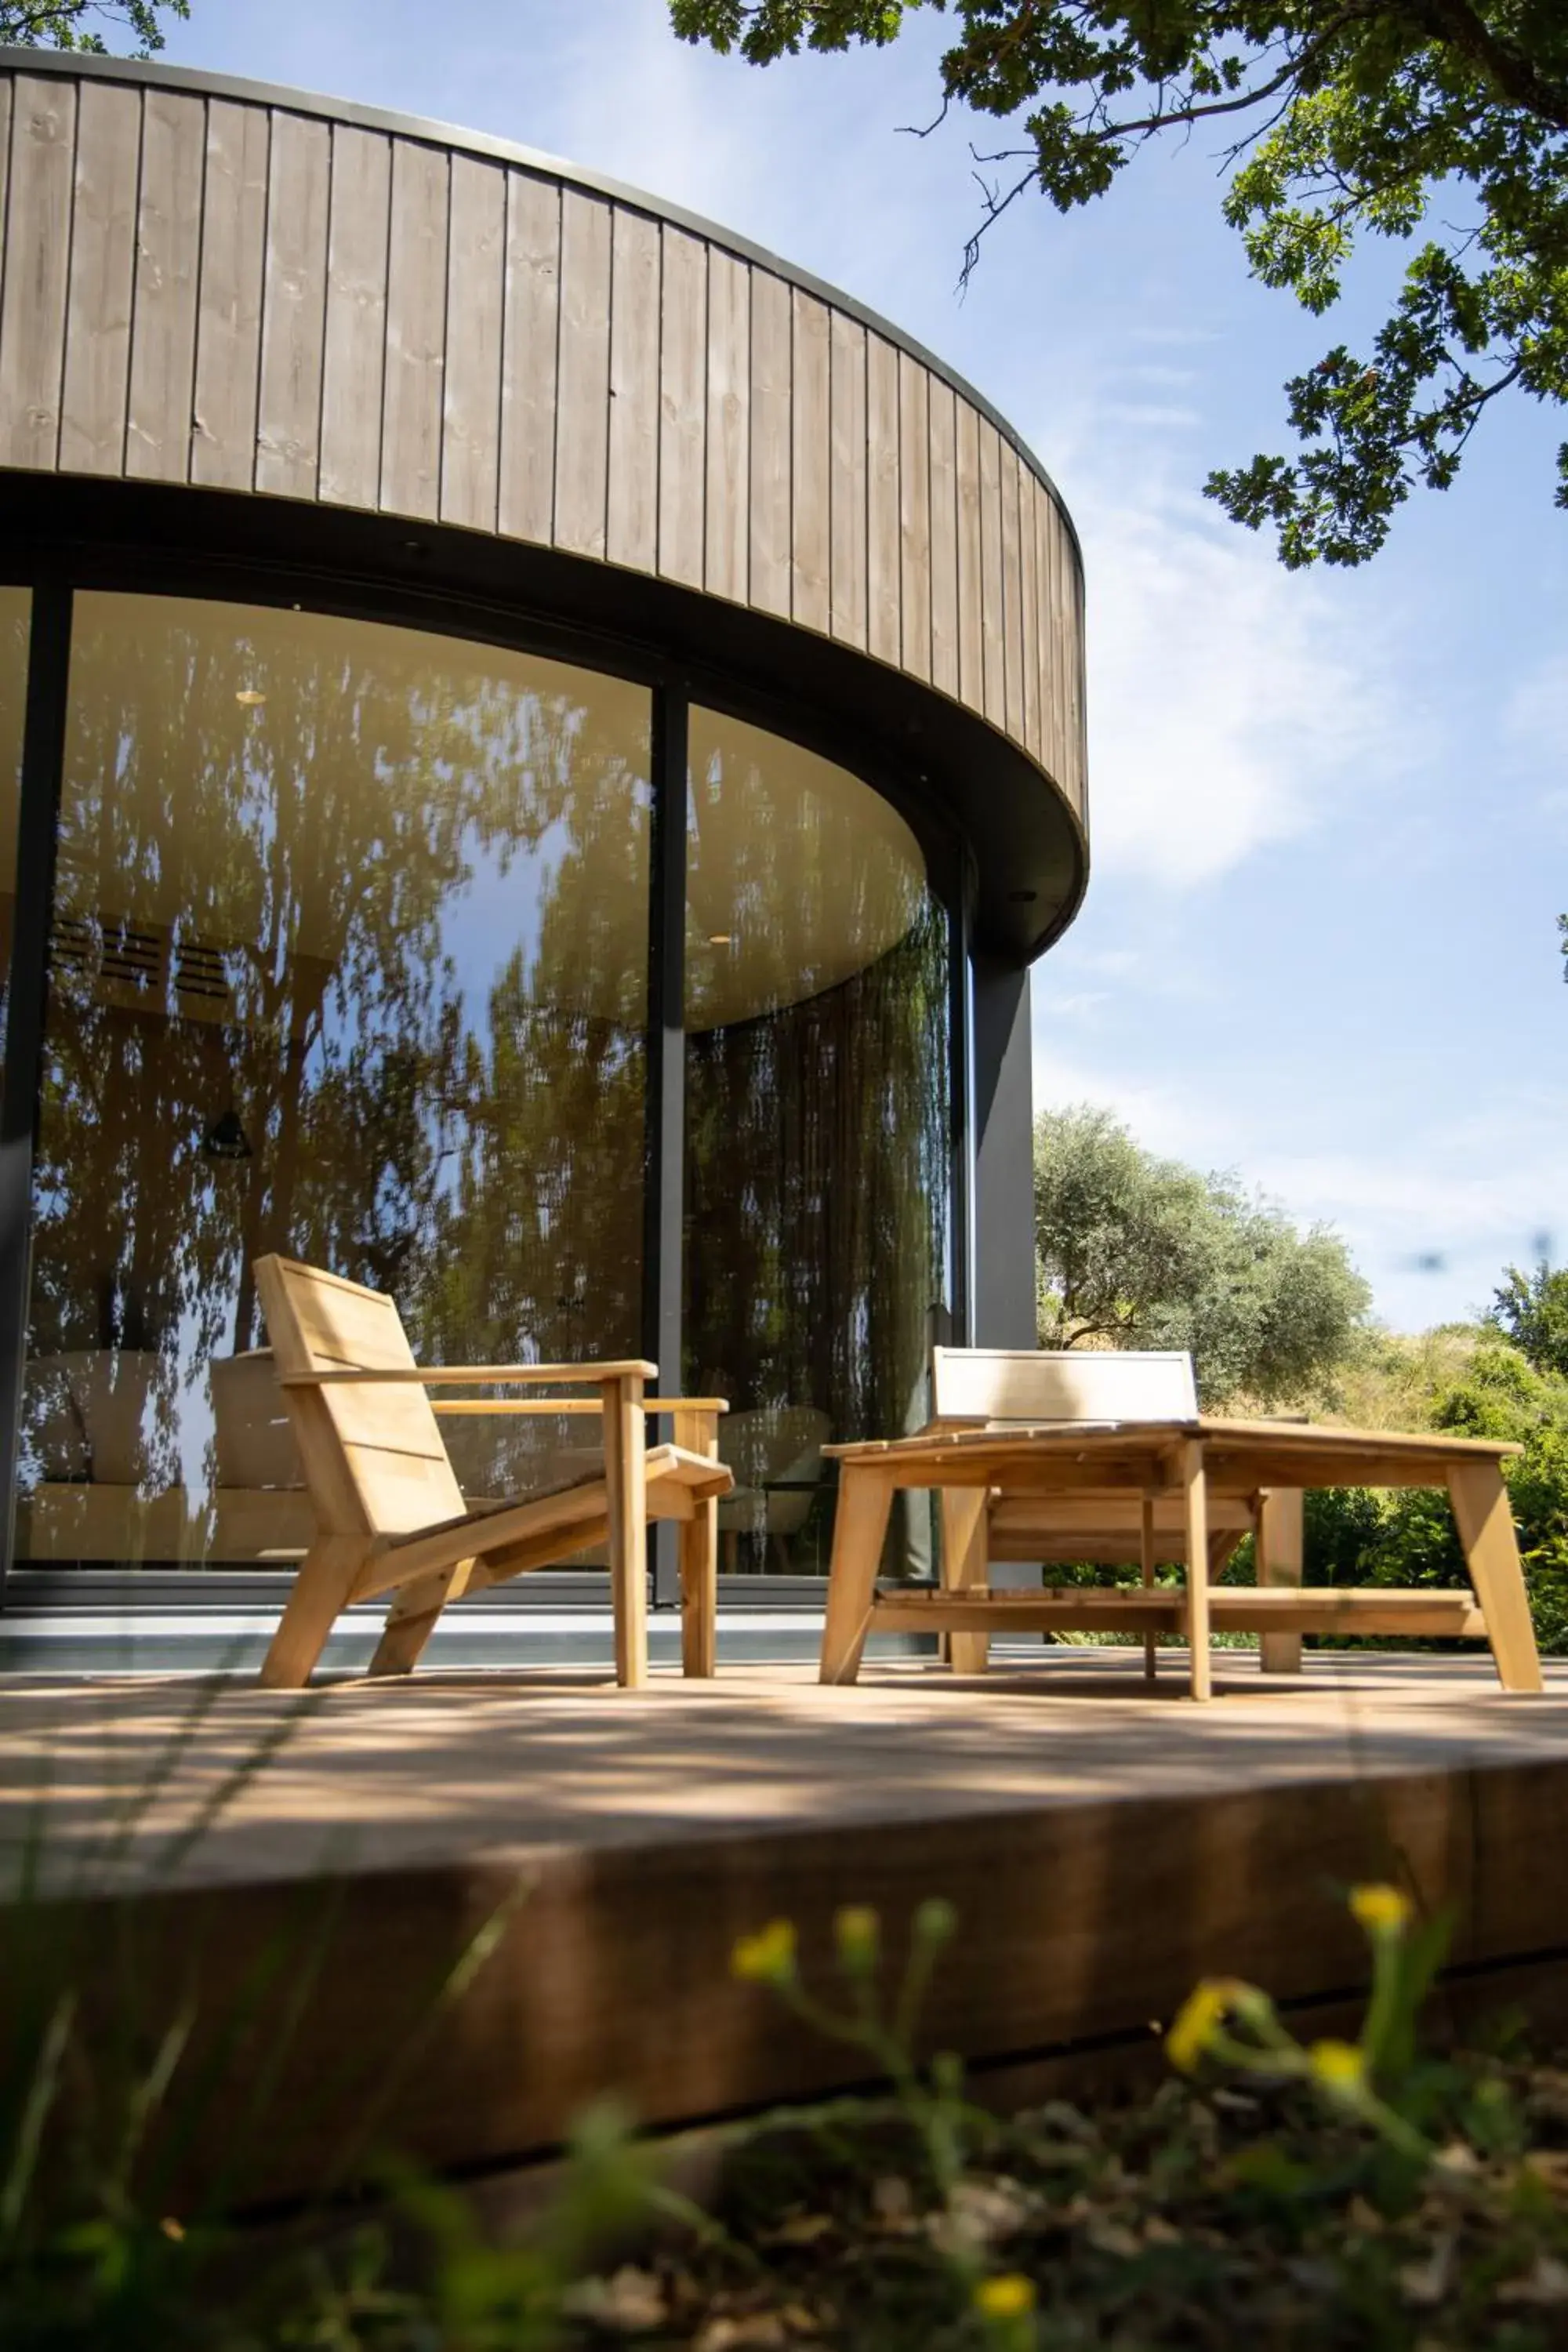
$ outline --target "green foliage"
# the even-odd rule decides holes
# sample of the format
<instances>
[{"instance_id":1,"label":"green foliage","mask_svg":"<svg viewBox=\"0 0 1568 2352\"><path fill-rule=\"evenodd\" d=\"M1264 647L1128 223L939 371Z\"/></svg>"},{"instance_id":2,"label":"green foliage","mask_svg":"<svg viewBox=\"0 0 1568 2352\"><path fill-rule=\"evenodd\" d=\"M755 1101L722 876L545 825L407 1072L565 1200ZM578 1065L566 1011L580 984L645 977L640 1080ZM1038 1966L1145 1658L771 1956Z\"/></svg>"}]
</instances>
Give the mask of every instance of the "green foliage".
<instances>
[{"instance_id":1,"label":"green foliage","mask_svg":"<svg viewBox=\"0 0 1568 2352\"><path fill-rule=\"evenodd\" d=\"M1241 236L1255 275L1319 315L1336 302L1359 241L1368 236L1412 247L1394 308L1364 356L1340 343L1285 388L1299 451L1211 474L1208 493L1248 528L1273 527L1286 565L1362 563L1376 551L1413 487L1448 488L1480 415L1498 395L1514 389L1553 406L1568 396L1568 12L1555 0L670 0L676 32L763 64L785 53L887 45L922 5L958 20L941 68L942 112L956 103L1006 122L1016 135L980 161L1003 172L984 192L984 219L965 257L968 272L985 228L1032 186L1065 213L1100 195L1154 137L1215 122L1226 135L1225 217ZM1568 442L1559 452L1558 504L1568 505Z\"/></svg>"},{"instance_id":2,"label":"green foliage","mask_svg":"<svg viewBox=\"0 0 1568 2352\"><path fill-rule=\"evenodd\" d=\"M1489 1320L1508 1336L1537 1371L1568 1375L1568 1269L1552 1269L1543 1258L1530 1276L1511 1265L1495 1296Z\"/></svg>"},{"instance_id":3,"label":"green foliage","mask_svg":"<svg viewBox=\"0 0 1568 2352\"><path fill-rule=\"evenodd\" d=\"M104 54L108 45L99 26L105 26L130 37L136 46L132 53L144 58L165 46L161 17L189 18L189 0L0 0L0 43Z\"/></svg>"},{"instance_id":4,"label":"green foliage","mask_svg":"<svg viewBox=\"0 0 1568 2352\"><path fill-rule=\"evenodd\" d=\"M1274 1206L1248 1197L1233 1177L1203 1174L1142 1150L1108 1113L1079 1106L1038 1116L1034 1137L1038 1328L1041 1344L1190 1349L1204 1403L1211 1409L1238 1393L1269 1405L1297 1397L1348 1358L1370 1297L1339 1238L1321 1226L1302 1234Z\"/></svg>"}]
</instances>

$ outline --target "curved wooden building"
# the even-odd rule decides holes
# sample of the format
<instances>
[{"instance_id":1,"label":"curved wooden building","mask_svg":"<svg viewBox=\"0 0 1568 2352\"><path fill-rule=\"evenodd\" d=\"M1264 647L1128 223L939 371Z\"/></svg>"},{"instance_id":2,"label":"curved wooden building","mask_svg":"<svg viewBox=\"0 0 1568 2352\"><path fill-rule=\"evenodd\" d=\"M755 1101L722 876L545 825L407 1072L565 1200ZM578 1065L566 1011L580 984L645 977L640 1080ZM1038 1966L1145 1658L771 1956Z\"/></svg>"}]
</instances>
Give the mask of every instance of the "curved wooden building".
<instances>
[{"instance_id":1,"label":"curved wooden building","mask_svg":"<svg viewBox=\"0 0 1568 2352\"><path fill-rule=\"evenodd\" d=\"M5 1120L7 1240L0 1313L21 1485L19 1558L233 1563L279 1549L247 1531L271 1487L231 1370L258 1340L247 1259L279 1244L393 1286L432 1355L637 1347L731 1391L752 1501L733 1516L733 1566L815 1566L821 1440L902 1425L932 1336L1029 1339L1026 966L1076 912L1086 874L1081 565L1070 520L1040 465L981 397L885 320L713 225L533 153L431 125L158 66L0 50L0 901L10 913Z\"/></svg>"}]
</instances>

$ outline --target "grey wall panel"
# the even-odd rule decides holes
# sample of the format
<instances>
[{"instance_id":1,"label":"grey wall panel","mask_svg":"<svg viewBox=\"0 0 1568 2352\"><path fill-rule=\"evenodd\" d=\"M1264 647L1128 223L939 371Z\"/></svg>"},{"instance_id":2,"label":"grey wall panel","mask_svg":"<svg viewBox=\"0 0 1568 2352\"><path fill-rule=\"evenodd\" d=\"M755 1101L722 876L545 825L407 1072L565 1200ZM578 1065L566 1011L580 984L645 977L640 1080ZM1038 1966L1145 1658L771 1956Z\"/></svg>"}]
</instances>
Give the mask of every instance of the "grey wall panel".
<instances>
[{"instance_id":1,"label":"grey wall panel","mask_svg":"<svg viewBox=\"0 0 1568 2352\"><path fill-rule=\"evenodd\" d=\"M433 520L609 562L771 614L900 669L981 717L1043 769L1081 816L1084 804L1082 587L1076 541L1055 491L994 415L927 355L843 299L712 227L497 144L160 68L42 54L0 68L0 195L7 226L0 272L0 465L270 493Z\"/></svg>"}]
</instances>

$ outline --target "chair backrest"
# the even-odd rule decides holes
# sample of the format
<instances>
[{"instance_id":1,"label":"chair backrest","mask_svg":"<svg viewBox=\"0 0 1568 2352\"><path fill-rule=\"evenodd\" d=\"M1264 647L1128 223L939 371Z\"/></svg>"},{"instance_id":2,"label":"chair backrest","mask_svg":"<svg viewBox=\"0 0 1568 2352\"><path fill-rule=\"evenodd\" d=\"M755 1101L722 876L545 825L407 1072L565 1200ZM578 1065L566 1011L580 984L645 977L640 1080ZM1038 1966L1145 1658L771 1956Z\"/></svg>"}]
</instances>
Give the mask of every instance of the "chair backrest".
<instances>
[{"instance_id":1,"label":"chair backrest","mask_svg":"<svg viewBox=\"0 0 1568 2352\"><path fill-rule=\"evenodd\" d=\"M320 1528L324 1534L403 1534L438 1524L463 1514L465 1503L426 1391L416 1383L355 1384L282 1391ZM335 1369L413 1370L416 1363L393 1298L313 1267L272 1255L255 1261L257 1287L279 1378Z\"/></svg>"},{"instance_id":2,"label":"chair backrest","mask_svg":"<svg viewBox=\"0 0 1568 2352\"><path fill-rule=\"evenodd\" d=\"M932 1417L1008 1423L1136 1422L1196 1419L1198 1408L1191 1356L1184 1351L1058 1351L937 1348L932 1349Z\"/></svg>"}]
</instances>

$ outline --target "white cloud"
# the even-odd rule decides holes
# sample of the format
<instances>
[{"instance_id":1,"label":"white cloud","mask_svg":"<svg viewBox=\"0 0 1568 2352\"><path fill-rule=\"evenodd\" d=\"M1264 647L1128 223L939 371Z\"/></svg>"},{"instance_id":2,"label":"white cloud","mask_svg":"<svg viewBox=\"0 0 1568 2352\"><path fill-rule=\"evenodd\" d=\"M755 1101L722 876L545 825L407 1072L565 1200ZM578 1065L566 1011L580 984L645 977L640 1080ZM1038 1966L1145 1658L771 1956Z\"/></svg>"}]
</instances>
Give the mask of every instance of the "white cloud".
<instances>
[{"instance_id":1,"label":"white cloud","mask_svg":"<svg viewBox=\"0 0 1568 2352\"><path fill-rule=\"evenodd\" d=\"M1095 856L1101 872L1142 877L1178 890L1218 879L1267 845L1291 838L1323 820L1352 779L1363 792L1370 773L1410 756L1379 685L1382 648L1353 635L1342 608L1314 584L1282 571L1268 543L1245 537L1193 497L1144 481L1105 488L1103 441L1075 474L1073 506L1085 545L1092 624L1089 634L1090 801Z\"/></svg>"}]
</instances>

